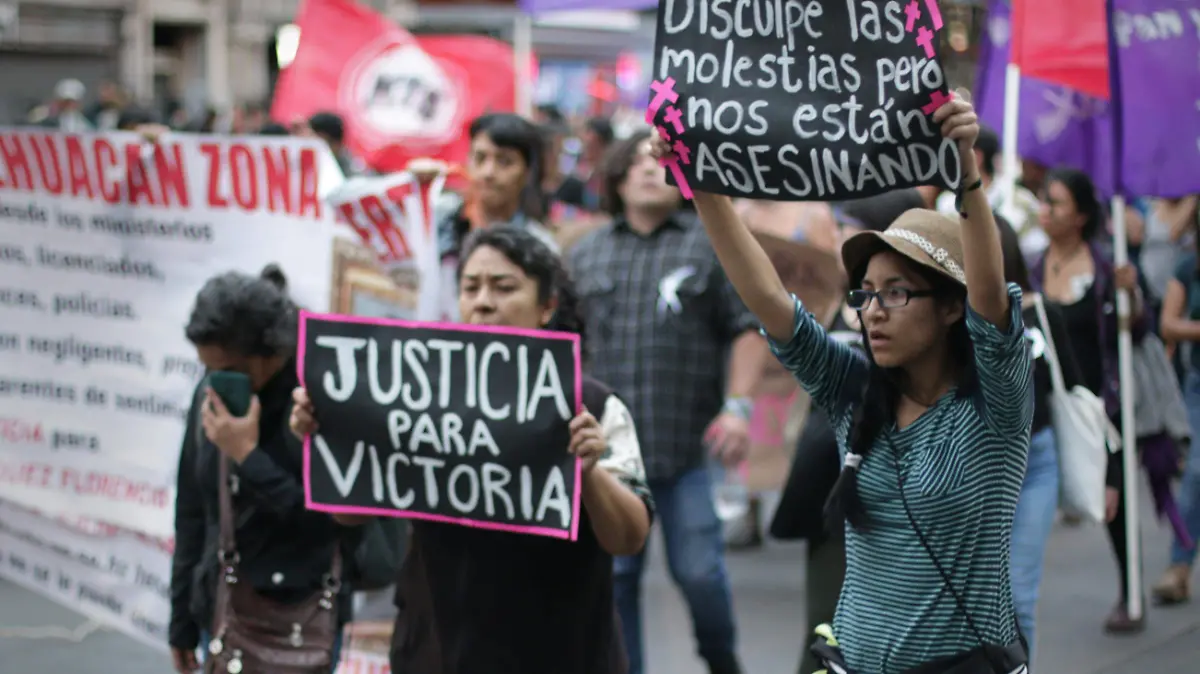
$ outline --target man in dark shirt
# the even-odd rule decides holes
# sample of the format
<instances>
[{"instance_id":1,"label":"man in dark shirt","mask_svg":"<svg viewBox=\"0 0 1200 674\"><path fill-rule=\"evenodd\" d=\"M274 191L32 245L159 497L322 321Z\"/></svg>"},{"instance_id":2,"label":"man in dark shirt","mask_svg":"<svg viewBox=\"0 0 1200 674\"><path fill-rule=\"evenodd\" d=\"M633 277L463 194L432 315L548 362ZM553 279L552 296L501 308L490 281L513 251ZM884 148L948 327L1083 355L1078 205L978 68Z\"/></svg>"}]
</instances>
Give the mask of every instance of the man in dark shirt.
<instances>
[{"instance_id":1,"label":"man in dark shirt","mask_svg":"<svg viewBox=\"0 0 1200 674\"><path fill-rule=\"evenodd\" d=\"M769 354L755 322L725 277L700 223L690 214L681 211L679 190L665 184L665 171L648 153L648 134L644 132L614 145L604 165L605 202L615 221L582 239L570 252L570 268L581 295L588 331L590 373L616 390L627 401L639 434L650 488L659 509L670 571L689 605L700 654L713 674L741 672L736 654L731 595L725 566L722 526L714 508L713 487L706 463L708 447L729 466L742 461L749 445L750 392ZM615 599L622 621L631 674L643 674L640 585L644 564L644 553L615 560ZM722 366L729 359L728 377Z\"/></svg>"},{"instance_id":2,"label":"man in dark shirt","mask_svg":"<svg viewBox=\"0 0 1200 674\"><path fill-rule=\"evenodd\" d=\"M358 175L372 175L371 171L356 158L345 144L345 123L340 115L330 112L318 112L309 119L306 133L316 136L326 143L346 177L352 177Z\"/></svg>"}]
</instances>

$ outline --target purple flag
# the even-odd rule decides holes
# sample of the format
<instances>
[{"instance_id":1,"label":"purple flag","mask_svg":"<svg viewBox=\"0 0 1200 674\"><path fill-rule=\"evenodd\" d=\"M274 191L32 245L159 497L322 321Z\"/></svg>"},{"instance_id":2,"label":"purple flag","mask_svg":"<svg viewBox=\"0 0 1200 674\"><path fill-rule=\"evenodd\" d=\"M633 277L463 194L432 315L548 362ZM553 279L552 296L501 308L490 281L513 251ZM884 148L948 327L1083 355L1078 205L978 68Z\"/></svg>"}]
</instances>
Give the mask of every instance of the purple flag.
<instances>
[{"instance_id":1,"label":"purple flag","mask_svg":"<svg viewBox=\"0 0 1200 674\"><path fill-rule=\"evenodd\" d=\"M657 0L520 0L520 8L527 13L534 14L556 11L579 10L641 10L652 9L657 6Z\"/></svg>"},{"instance_id":2,"label":"purple flag","mask_svg":"<svg viewBox=\"0 0 1200 674\"><path fill-rule=\"evenodd\" d=\"M1109 45L1113 84L1114 116L1120 121L1118 141L1123 159L1117 178L1124 193L1138 196L1181 197L1200 192L1200 7L1195 0L1109 0Z\"/></svg>"},{"instance_id":3,"label":"purple flag","mask_svg":"<svg viewBox=\"0 0 1200 674\"><path fill-rule=\"evenodd\" d=\"M1088 173L1102 194L1112 194L1114 184L1112 127L1108 103L1063 87L1029 78L1022 78L1020 90L1018 140L1018 152L1023 158L1037 161L1049 167L1069 166ZM980 56L980 68L974 92L974 102L982 120L998 133L1003 133L1005 72L1009 59L1010 29L1010 6L1006 0L992 0L988 7L988 21Z\"/></svg>"}]
</instances>

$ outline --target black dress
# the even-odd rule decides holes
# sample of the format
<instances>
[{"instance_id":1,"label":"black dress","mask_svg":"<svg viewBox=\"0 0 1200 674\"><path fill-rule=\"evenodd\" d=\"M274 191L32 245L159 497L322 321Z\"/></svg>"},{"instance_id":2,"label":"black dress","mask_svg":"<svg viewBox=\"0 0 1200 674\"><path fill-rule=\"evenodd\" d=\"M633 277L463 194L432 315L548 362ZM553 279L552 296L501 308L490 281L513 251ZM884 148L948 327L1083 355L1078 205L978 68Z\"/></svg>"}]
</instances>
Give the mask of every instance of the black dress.
<instances>
[{"instance_id":1,"label":"black dress","mask_svg":"<svg viewBox=\"0 0 1200 674\"><path fill-rule=\"evenodd\" d=\"M613 597L613 557L600 546L592 531L586 510L581 508L577 542L421 521L413 521L409 554L401 570L396 593L398 615L392 641L391 667L394 674L481 674L485 673L554 674L624 674L628 668ZM604 410L611 391L585 376L583 388L584 404L591 410ZM652 508L647 492L638 494Z\"/></svg>"}]
</instances>

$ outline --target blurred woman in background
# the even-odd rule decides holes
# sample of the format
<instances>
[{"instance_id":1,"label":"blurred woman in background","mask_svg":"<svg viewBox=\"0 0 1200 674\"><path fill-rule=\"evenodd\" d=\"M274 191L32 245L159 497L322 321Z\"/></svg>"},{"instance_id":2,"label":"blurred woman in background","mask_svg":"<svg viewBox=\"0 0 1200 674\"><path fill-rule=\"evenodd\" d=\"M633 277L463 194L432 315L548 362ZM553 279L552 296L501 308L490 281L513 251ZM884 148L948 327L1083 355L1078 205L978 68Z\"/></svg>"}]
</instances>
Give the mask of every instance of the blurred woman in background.
<instances>
[{"instance_id":1,"label":"blurred woman in background","mask_svg":"<svg viewBox=\"0 0 1200 674\"><path fill-rule=\"evenodd\" d=\"M1196 201L1194 197L1184 201L1189 211L1182 219L1193 231L1193 250L1185 254L1175 267L1174 275L1167 281L1162 305L1160 326L1163 339L1175 345L1188 345L1190 353L1184 365L1185 377L1183 392L1194 443L1187 457L1178 494L1180 514L1193 541L1200 540L1200 449L1194 445L1200 435L1200 268L1197 251L1200 246L1200 221L1196 216ZM1169 567L1152 590L1154 599L1162 604L1171 605L1181 604L1190 600L1192 570L1197 556L1197 547L1188 548L1177 539L1172 545Z\"/></svg>"},{"instance_id":2,"label":"blurred woman in background","mask_svg":"<svg viewBox=\"0 0 1200 674\"><path fill-rule=\"evenodd\" d=\"M1036 642L1036 609L1043 572L1045 551L1058 508L1060 474L1058 453L1051 412L1053 386L1050 365L1047 359L1048 341L1052 343L1067 390L1084 383L1072 352L1070 339L1061 311L1057 305L1043 301L1042 306L1048 324L1043 324L1037 306L1040 299L1030 279L1017 232L1005 220L997 219L1000 231L1006 281L1019 285L1023 292L1023 317L1034 360L1034 411L1029 454L1013 527L1010 562L1013 598L1019 624L1028 645L1031 672Z\"/></svg>"},{"instance_id":3,"label":"blurred woman in background","mask_svg":"<svg viewBox=\"0 0 1200 674\"><path fill-rule=\"evenodd\" d=\"M1043 191L1040 224L1050 242L1045 253L1031 265L1031 280L1047 299L1061 307L1069 342L1085 386L1104 401L1108 414L1117 428L1121 427L1119 372L1117 356L1118 327L1116 307L1116 292L1123 289L1131 293L1135 340L1144 332L1147 323L1137 270L1132 265L1114 266L1110 251L1100 245L1098 237L1104 230L1104 218L1094 184L1086 174L1072 169L1058 169L1049 174ZM1127 606L1128 562L1123 492L1125 481L1136 476L1124 476L1121 453L1110 454L1106 496L1106 516L1109 539L1118 565L1121 585L1119 599L1105 622L1105 630L1112 633L1139 632L1144 626L1144 616L1135 620L1129 614Z\"/></svg>"}]
</instances>

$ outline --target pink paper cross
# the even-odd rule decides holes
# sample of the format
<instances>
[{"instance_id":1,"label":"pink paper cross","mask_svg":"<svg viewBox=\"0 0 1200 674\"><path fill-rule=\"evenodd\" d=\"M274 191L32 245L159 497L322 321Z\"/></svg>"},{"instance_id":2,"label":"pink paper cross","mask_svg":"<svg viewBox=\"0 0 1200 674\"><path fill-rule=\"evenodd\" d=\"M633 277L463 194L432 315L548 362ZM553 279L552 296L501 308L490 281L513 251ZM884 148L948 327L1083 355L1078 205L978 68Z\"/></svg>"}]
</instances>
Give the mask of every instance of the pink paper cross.
<instances>
[{"instance_id":1,"label":"pink paper cross","mask_svg":"<svg viewBox=\"0 0 1200 674\"><path fill-rule=\"evenodd\" d=\"M944 104L951 101L952 98L944 94L939 90L935 90L931 95L929 103L921 107L922 112L928 115L933 113Z\"/></svg>"},{"instance_id":2,"label":"pink paper cross","mask_svg":"<svg viewBox=\"0 0 1200 674\"><path fill-rule=\"evenodd\" d=\"M657 114L659 109L667 102L673 103L678 100L678 94L674 89L676 82L673 78L668 77L662 82L656 81L652 82L650 86L654 95L648 106L646 113L645 120L647 124L653 124L654 118Z\"/></svg>"},{"instance_id":3,"label":"pink paper cross","mask_svg":"<svg viewBox=\"0 0 1200 674\"><path fill-rule=\"evenodd\" d=\"M677 139L672 146L672 149L674 153L682 163L686 165L690 164L690 150L681 140Z\"/></svg>"},{"instance_id":4,"label":"pink paper cross","mask_svg":"<svg viewBox=\"0 0 1200 674\"><path fill-rule=\"evenodd\" d=\"M682 111L673 105L669 105L664 115L664 121L668 124L672 126L677 134L682 134L684 131L684 127L682 123Z\"/></svg>"},{"instance_id":5,"label":"pink paper cross","mask_svg":"<svg viewBox=\"0 0 1200 674\"><path fill-rule=\"evenodd\" d=\"M906 6L904 11L906 18L905 30L908 32L912 32L914 28L916 20L920 18L921 14L917 0L911 0Z\"/></svg>"},{"instance_id":6,"label":"pink paper cross","mask_svg":"<svg viewBox=\"0 0 1200 674\"><path fill-rule=\"evenodd\" d=\"M936 54L933 44L934 33L928 30L925 26L921 26L917 33L916 43L923 48L928 58L933 58Z\"/></svg>"},{"instance_id":7,"label":"pink paper cross","mask_svg":"<svg viewBox=\"0 0 1200 674\"><path fill-rule=\"evenodd\" d=\"M694 195L680 167L678 159L671 157L664 165L672 174L683 198L691 200Z\"/></svg>"}]
</instances>

